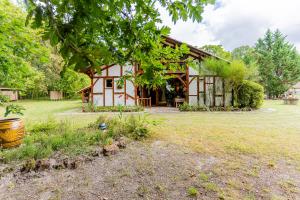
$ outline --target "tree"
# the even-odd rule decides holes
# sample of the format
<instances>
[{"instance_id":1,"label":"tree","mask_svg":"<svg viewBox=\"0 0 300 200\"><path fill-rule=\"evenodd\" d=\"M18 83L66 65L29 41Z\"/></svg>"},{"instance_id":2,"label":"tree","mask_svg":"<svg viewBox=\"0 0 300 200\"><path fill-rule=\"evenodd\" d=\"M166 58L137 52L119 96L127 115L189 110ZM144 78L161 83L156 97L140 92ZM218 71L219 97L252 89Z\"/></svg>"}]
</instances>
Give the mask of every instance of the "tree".
<instances>
[{"instance_id":1,"label":"tree","mask_svg":"<svg viewBox=\"0 0 300 200\"><path fill-rule=\"evenodd\" d=\"M227 60L231 60L232 58L231 54L228 50L227 52L222 45L205 45L200 48L208 52L213 54L214 55Z\"/></svg>"},{"instance_id":2,"label":"tree","mask_svg":"<svg viewBox=\"0 0 300 200\"><path fill-rule=\"evenodd\" d=\"M236 60L242 60L245 64L248 69L249 72L247 77L246 78L247 80L251 80L257 82L261 81L260 80L258 69L257 58L256 52L254 48L249 46L240 46L242 47L235 48L232 52L232 58Z\"/></svg>"},{"instance_id":3,"label":"tree","mask_svg":"<svg viewBox=\"0 0 300 200\"><path fill-rule=\"evenodd\" d=\"M33 18L33 27L44 28L45 31L44 38L49 39L52 45L57 47L65 62L66 66L70 66L75 65L75 70L83 70L88 67L96 68L100 66L116 63L123 64L127 62L137 62L145 74L151 74L154 70L149 66L153 66L154 60L159 61L162 54L172 52L169 50L162 50L161 35L166 35L170 32L168 27L158 25L161 21L160 15L157 6L164 7L172 17L173 23L180 19L184 20L191 19L199 22L205 5L214 1L212 0L180 0L176 1L168 0L104 0L99 2L95 0L83 1L55 0L31 0L26 2L28 9L28 22ZM155 77L144 76L144 83L150 85L152 80L164 75L167 66L163 65L159 65L154 73ZM171 62L177 61L179 57L164 56ZM178 47L179 50L185 51L187 49ZM176 67L180 68L179 63Z\"/></svg>"},{"instance_id":4,"label":"tree","mask_svg":"<svg viewBox=\"0 0 300 200\"><path fill-rule=\"evenodd\" d=\"M87 80L88 78L83 74L79 74L75 72L70 68L66 73L62 73L63 60L55 48L52 48L48 41L43 40L42 35L42 29L37 29L35 30L29 27L24 26L26 21L26 12L22 9L11 3L7 0L0 0L0 73L0 85L3 86L14 87L21 90L21 95L26 98L35 98L47 95L48 90L62 90L68 97L72 97L80 88L88 85ZM70 87L62 86L62 82L67 79L72 81L67 82Z\"/></svg>"},{"instance_id":5,"label":"tree","mask_svg":"<svg viewBox=\"0 0 300 200\"><path fill-rule=\"evenodd\" d=\"M269 30L268 29L264 37L259 39L255 45L255 49L257 53L257 62L259 67L259 71L261 79L261 81L265 88L269 97L277 97L287 91L290 86L294 84L299 80L300 74L300 58L297 52L295 47L290 43L286 41L286 37L277 29L274 33Z\"/></svg>"},{"instance_id":6,"label":"tree","mask_svg":"<svg viewBox=\"0 0 300 200\"><path fill-rule=\"evenodd\" d=\"M24 92L28 91L30 85L30 89L34 89L35 85L30 84L36 75L37 76L42 77L43 75L38 71L39 67L48 63L48 56L49 50L46 48L41 40L40 30L34 30L28 27L24 27L26 15L21 9L13 5L7 0L0 0L0 28L1 26L0 35L0 85L4 86L15 87L22 90Z\"/></svg>"}]
</instances>

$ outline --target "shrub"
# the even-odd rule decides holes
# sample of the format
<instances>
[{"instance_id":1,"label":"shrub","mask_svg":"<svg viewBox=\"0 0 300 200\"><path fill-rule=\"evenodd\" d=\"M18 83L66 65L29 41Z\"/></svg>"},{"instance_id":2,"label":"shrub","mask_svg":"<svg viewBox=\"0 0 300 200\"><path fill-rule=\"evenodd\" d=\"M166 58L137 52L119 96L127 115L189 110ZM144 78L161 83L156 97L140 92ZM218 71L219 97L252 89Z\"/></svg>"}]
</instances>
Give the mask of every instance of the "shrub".
<instances>
[{"instance_id":1,"label":"shrub","mask_svg":"<svg viewBox=\"0 0 300 200\"><path fill-rule=\"evenodd\" d=\"M262 105L264 96L264 91L263 87L259 84L252 81L244 80L240 86L238 90L237 97L237 102L239 107L242 108L248 107L251 108L258 108Z\"/></svg>"},{"instance_id":2,"label":"shrub","mask_svg":"<svg viewBox=\"0 0 300 200\"><path fill-rule=\"evenodd\" d=\"M10 100L8 96L0 94L0 105L4 105L2 104L9 102Z\"/></svg>"},{"instance_id":3,"label":"shrub","mask_svg":"<svg viewBox=\"0 0 300 200\"><path fill-rule=\"evenodd\" d=\"M47 120L49 121L41 122L37 123L33 125L31 129L29 131L34 133L41 132L46 132L56 128L58 125L58 123L56 121L52 120Z\"/></svg>"},{"instance_id":4,"label":"shrub","mask_svg":"<svg viewBox=\"0 0 300 200\"><path fill-rule=\"evenodd\" d=\"M102 139L105 140L110 137L115 139L119 137L124 136L137 140L140 140L149 136L150 134L149 128L148 125L149 123L144 116L136 116L130 115L130 116L119 118L120 117L109 118L104 116L100 116L96 123L89 126L96 127L97 127L102 123L106 123L107 125L107 133L104 134Z\"/></svg>"},{"instance_id":5,"label":"shrub","mask_svg":"<svg viewBox=\"0 0 300 200\"><path fill-rule=\"evenodd\" d=\"M94 109L95 112L139 112L144 110L144 108L140 106L95 106ZM86 109L86 111L91 112L93 111L93 106L90 104L89 104Z\"/></svg>"},{"instance_id":6,"label":"shrub","mask_svg":"<svg viewBox=\"0 0 300 200\"><path fill-rule=\"evenodd\" d=\"M205 106L195 105L189 105L189 104L185 102L179 106L179 111L206 111L209 109Z\"/></svg>"}]
</instances>

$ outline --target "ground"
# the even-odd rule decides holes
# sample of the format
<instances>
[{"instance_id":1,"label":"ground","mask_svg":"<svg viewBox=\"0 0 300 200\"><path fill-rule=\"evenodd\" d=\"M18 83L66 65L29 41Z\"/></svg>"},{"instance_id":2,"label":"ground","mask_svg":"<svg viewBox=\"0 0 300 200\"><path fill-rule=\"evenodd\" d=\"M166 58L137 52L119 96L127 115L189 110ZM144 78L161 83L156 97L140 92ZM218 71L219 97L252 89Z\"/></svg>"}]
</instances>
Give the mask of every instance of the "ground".
<instances>
[{"instance_id":1,"label":"ground","mask_svg":"<svg viewBox=\"0 0 300 200\"><path fill-rule=\"evenodd\" d=\"M0 199L195 199L300 199L300 106L283 106L281 101L266 101L262 109L250 112L219 112L185 113L173 112L167 113L151 111L148 118L155 122L156 126L152 126L153 137L141 142L131 142L126 149L111 157L97 157L83 163L76 170L53 170L29 174L25 177L11 173L4 175L0 181ZM84 126L96 119L99 114L80 113L80 101L60 101L56 102L42 101L19 101L27 108L24 118L27 126L30 126L38 121L53 118L60 120L67 120L79 127Z\"/></svg>"}]
</instances>

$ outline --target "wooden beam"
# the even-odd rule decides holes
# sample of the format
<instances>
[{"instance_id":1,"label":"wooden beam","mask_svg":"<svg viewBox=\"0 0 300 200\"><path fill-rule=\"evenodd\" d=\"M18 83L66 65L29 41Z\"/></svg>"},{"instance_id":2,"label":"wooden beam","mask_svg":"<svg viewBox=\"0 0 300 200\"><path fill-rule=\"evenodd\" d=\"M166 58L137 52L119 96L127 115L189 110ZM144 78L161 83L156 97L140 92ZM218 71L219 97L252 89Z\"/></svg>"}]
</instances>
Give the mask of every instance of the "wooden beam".
<instances>
[{"instance_id":1,"label":"wooden beam","mask_svg":"<svg viewBox=\"0 0 300 200\"><path fill-rule=\"evenodd\" d=\"M215 79L215 75L213 78L213 107L215 107L215 96L216 84L214 83L216 83Z\"/></svg>"},{"instance_id":2,"label":"wooden beam","mask_svg":"<svg viewBox=\"0 0 300 200\"><path fill-rule=\"evenodd\" d=\"M199 92L200 88L199 81L199 76L197 76L197 105L199 106L200 97L199 94L200 90Z\"/></svg>"},{"instance_id":3,"label":"wooden beam","mask_svg":"<svg viewBox=\"0 0 300 200\"><path fill-rule=\"evenodd\" d=\"M105 106L105 80L107 79L103 78L103 106Z\"/></svg>"},{"instance_id":4,"label":"wooden beam","mask_svg":"<svg viewBox=\"0 0 300 200\"><path fill-rule=\"evenodd\" d=\"M189 82L189 86L191 83L191 82L197 77L192 77L192 78Z\"/></svg>"},{"instance_id":5,"label":"wooden beam","mask_svg":"<svg viewBox=\"0 0 300 200\"><path fill-rule=\"evenodd\" d=\"M93 94L94 88L94 82L93 84L94 80L93 82L94 78L92 73L91 82L91 96L92 110L94 113L94 98Z\"/></svg>"},{"instance_id":6,"label":"wooden beam","mask_svg":"<svg viewBox=\"0 0 300 200\"><path fill-rule=\"evenodd\" d=\"M226 104L225 99L226 101L225 96L225 81L223 77L222 79L222 83L223 89L222 87L223 95L223 107L226 107L225 102Z\"/></svg>"},{"instance_id":7,"label":"wooden beam","mask_svg":"<svg viewBox=\"0 0 300 200\"><path fill-rule=\"evenodd\" d=\"M186 101L189 105L189 68L186 64Z\"/></svg>"},{"instance_id":8,"label":"wooden beam","mask_svg":"<svg viewBox=\"0 0 300 200\"><path fill-rule=\"evenodd\" d=\"M203 91L204 96L203 97L204 101L204 105L208 106L206 104L206 78L204 75L203 84L203 88L204 86Z\"/></svg>"},{"instance_id":9,"label":"wooden beam","mask_svg":"<svg viewBox=\"0 0 300 200\"><path fill-rule=\"evenodd\" d=\"M181 82L184 86L185 87L187 87L186 82L179 76L177 76L177 77Z\"/></svg>"},{"instance_id":10,"label":"wooden beam","mask_svg":"<svg viewBox=\"0 0 300 200\"><path fill-rule=\"evenodd\" d=\"M126 79L124 79L124 95L125 93L124 98L124 103L125 107L127 102L126 101L127 96L126 95Z\"/></svg>"},{"instance_id":11,"label":"wooden beam","mask_svg":"<svg viewBox=\"0 0 300 200\"><path fill-rule=\"evenodd\" d=\"M114 78L112 78L112 93L113 107L115 105L114 92L114 87L115 83L114 82Z\"/></svg>"}]
</instances>

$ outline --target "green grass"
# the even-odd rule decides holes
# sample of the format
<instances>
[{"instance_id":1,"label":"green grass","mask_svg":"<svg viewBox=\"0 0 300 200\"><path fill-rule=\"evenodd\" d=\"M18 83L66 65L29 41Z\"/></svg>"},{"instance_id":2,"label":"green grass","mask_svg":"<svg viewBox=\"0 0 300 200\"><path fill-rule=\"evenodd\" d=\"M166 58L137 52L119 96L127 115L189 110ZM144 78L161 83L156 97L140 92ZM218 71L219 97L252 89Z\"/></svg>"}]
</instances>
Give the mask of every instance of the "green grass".
<instances>
[{"instance_id":1,"label":"green grass","mask_svg":"<svg viewBox=\"0 0 300 200\"><path fill-rule=\"evenodd\" d=\"M266 101L262 109L250 112L229 112L187 113L152 115L154 119L163 121L163 125L155 128L155 139L164 140L191 148L194 150L212 155L220 156L228 154L233 155L244 154L249 155L253 155L261 157L265 156L273 159L282 157L294 160L300 161L300 106L293 106L283 105L281 101ZM271 108L275 110L267 110Z\"/></svg>"},{"instance_id":2,"label":"green grass","mask_svg":"<svg viewBox=\"0 0 300 200\"><path fill-rule=\"evenodd\" d=\"M151 114L150 119L163 122L160 125L153 128L155 134L154 139L165 140L172 143L176 143L193 149L194 150L215 155L232 154L248 154L260 156L268 156L271 158L285 157L293 160L300 160L300 123L300 106L295 106L283 105L281 101L265 101L264 105L262 110L247 112L211 112L179 113ZM102 114L98 113L81 113L81 105L80 100L56 101L31 101L27 100L15 102L23 106L27 109L22 117L25 121L27 130L37 123L52 119L60 121L66 121L75 127L84 127L93 122ZM4 110L0 106L0 113ZM270 108L275 110L266 110Z\"/></svg>"}]
</instances>

